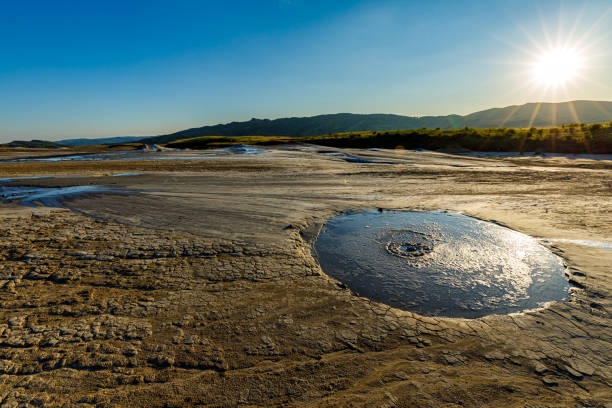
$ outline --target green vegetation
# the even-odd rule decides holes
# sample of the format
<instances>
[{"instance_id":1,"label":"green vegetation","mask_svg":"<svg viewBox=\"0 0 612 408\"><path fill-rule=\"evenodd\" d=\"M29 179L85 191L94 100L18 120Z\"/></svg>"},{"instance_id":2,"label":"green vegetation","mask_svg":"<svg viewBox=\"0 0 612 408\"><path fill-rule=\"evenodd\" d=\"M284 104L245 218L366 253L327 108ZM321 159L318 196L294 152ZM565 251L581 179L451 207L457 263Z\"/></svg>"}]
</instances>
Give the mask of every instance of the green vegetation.
<instances>
[{"instance_id":1,"label":"green vegetation","mask_svg":"<svg viewBox=\"0 0 612 408\"><path fill-rule=\"evenodd\" d=\"M466 127L462 129L430 129L383 131L353 132L336 133L311 137L243 136L206 136L186 139L168 143L166 147L201 149L224 147L238 144L253 145L264 145L294 143L306 143L334 147L371 148L400 148L411 149L420 148L432 150L460 151L464 150L479 151L512 151L521 152L534 151L539 152L612 154L612 122L605 124L570 124L559 127L545 128L497 128L475 129Z\"/></svg>"},{"instance_id":2,"label":"green vegetation","mask_svg":"<svg viewBox=\"0 0 612 408\"><path fill-rule=\"evenodd\" d=\"M305 142L306 138L298 138L274 136L237 136L233 137L229 136L204 136L195 138L180 140L166 144L165 147L176 148L205 149L226 147L240 144L247 145L267 145Z\"/></svg>"}]
</instances>

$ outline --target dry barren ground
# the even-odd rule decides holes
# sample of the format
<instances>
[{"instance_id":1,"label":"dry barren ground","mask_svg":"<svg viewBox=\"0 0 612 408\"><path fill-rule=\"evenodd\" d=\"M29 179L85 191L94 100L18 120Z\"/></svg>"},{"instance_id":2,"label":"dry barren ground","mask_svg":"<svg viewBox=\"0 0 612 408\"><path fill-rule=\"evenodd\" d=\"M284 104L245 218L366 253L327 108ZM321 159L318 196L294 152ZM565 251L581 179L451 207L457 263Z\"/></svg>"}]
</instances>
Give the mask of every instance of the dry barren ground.
<instances>
[{"instance_id":1,"label":"dry barren ground","mask_svg":"<svg viewBox=\"0 0 612 408\"><path fill-rule=\"evenodd\" d=\"M481 159L422 152L349 151L376 163L353 163L311 147L296 146L250 155L203 160L160 160L0 164L0 177L58 175L71 177L20 181L24 184L46 186L103 184L131 194L108 194L69 200L65 209L0 204L0 406L119 406L142 407L162 406L417 407L612 407L612 251L555 241L551 248L565 258L575 290L571 301L528 313L468 320L421 317L360 298L322 272L311 252L312 240L326 219L347 210L366 208L439 209L456 211L501 223L536 237L604 241L612 239L612 179L609 163L560 159ZM108 177L124 172L141 172L140 176Z\"/></svg>"}]
</instances>

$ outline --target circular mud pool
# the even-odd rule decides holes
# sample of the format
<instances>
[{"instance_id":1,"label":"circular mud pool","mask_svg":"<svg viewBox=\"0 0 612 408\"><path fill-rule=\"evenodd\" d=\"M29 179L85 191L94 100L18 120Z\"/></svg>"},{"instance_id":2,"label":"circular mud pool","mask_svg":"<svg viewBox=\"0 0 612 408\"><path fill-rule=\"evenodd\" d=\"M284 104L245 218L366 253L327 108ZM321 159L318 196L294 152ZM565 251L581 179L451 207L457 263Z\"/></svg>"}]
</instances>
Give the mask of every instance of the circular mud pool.
<instances>
[{"instance_id":1,"label":"circular mud pool","mask_svg":"<svg viewBox=\"0 0 612 408\"><path fill-rule=\"evenodd\" d=\"M530 236L487 222L463 215L438 212L367 211L340 215L329 220L317 239L314 246L321 267L329 275L344 283L357 294L402 309L430 316L475 318L491 314L502 314L540 307L551 301L563 301L569 298L569 284L564 275L565 268L562 260Z\"/></svg>"}]
</instances>

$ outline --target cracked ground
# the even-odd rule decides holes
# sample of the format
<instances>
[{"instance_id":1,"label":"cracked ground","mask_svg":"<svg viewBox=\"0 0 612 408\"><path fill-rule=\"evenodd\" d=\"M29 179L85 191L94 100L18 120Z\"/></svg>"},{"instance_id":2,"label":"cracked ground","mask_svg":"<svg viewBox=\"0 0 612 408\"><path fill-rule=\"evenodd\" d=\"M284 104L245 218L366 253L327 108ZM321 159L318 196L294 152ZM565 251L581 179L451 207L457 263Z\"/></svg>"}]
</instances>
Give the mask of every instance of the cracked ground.
<instances>
[{"instance_id":1,"label":"cracked ground","mask_svg":"<svg viewBox=\"0 0 612 408\"><path fill-rule=\"evenodd\" d=\"M612 251L553 239L609 241L612 236L612 166L607 162L553 158L482 159L433 153L350 150L352 155L366 158L374 163L351 163L306 146L272 149L260 155L204 160L154 160L99 162L0 163L0 177L33 176L68 176L60 178L14 181L14 185L50 187L96 184L113 187L116 193L74 197L65 202L65 208L29 207L6 201L0 203L0 406L165 407L199 406L218 407L260 406L321 407L612 407ZM361 298L321 271L311 247L326 219L349 210L376 208L456 211L495 222L551 242L549 249L563 257L573 289L571 301L513 315L493 315L478 319L452 319L421 316ZM125 172L143 173L138 176L110 177Z\"/></svg>"}]
</instances>

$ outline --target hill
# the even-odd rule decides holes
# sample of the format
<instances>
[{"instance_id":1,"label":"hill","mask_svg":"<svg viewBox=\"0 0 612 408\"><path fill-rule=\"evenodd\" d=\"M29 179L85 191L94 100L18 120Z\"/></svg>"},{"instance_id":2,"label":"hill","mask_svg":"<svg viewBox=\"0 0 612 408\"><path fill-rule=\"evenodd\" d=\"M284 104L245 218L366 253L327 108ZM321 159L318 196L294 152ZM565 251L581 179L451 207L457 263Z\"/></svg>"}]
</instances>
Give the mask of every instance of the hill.
<instances>
[{"instance_id":1,"label":"hill","mask_svg":"<svg viewBox=\"0 0 612 408\"><path fill-rule=\"evenodd\" d=\"M502 108L494 108L470 114L463 117L463 126L475 128L502 127L518 128L535 127L550 127L573 123L602 123L612 121L612 102L594 101L574 101L561 103L530 103Z\"/></svg>"},{"instance_id":2,"label":"hill","mask_svg":"<svg viewBox=\"0 0 612 408\"><path fill-rule=\"evenodd\" d=\"M16 148L60 148L65 146L53 142L41 140L33 140L29 141L13 141L9 143L1 145L5 147Z\"/></svg>"},{"instance_id":3,"label":"hill","mask_svg":"<svg viewBox=\"0 0 612 408\"><path fill-rule=\"evenodd\" d=\"M97 138L93 139L82 138L74 139L69 139L61 140L54 143L56 143L65 146L77 147L82 146L105 145L111 144L126 143L142 140L145 137L141 136L126 136L122 137Z\"/></svg>"},{"instance_id":4,"label":"hill","mask_svg":"<svg viewBox=\"0 0 612 408\"><path fill-rule=\"evenodd\" d=\"M304 137L345 132L403 130L426 128L459 129L464 127L477 128L488 128L511 127L521 128L534 127L549 127L572 123L599 123L612 121L612 102L584 101L574 101L559 103L534 103L490 109L463 116L458 115L414 117L388 114L355 114L345 113L321 115L310 117L300 117L276 119L254 119L244 122L235 122L189 129L171 134L142 139L146 143L169 143L174 141L204 136L275 136Z\"/></svg>"},{"instance_id":5,"label":"hill","mask_svg":"<svg viewBox=\"0 0 612 408\"><path fill-rule=\"evenodd\" d=\"M308 137L264 136L204 136L167 143L166 147L177 148L205 149L224 147L235 145L267 145L293 143L306 143L334 147L411 149L422 148L432 150L459 152L468 150L477 151L530 152L608 154L612 153L612 122L607 124L575 124L545 128L489 128L479 129L466 127L459 129L423 129L384 131L348 132Z\"/></svg>"}]
</instances>

